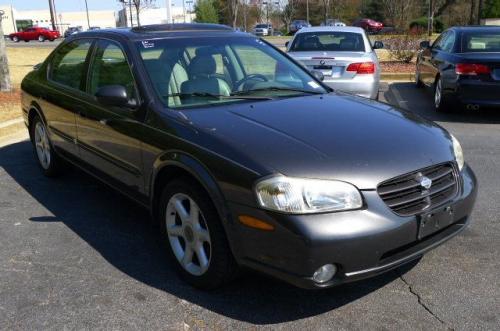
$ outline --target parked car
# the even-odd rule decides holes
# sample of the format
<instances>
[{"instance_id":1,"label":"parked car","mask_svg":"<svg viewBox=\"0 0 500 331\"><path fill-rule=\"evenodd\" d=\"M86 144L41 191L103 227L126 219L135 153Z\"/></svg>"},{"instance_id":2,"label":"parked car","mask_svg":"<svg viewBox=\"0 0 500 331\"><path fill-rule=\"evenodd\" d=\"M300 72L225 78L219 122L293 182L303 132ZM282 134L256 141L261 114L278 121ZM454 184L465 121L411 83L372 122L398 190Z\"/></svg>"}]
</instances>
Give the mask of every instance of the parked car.
<instances>
[{"instance_id":1,"label":"parked car","mask_svg":"<svg viewBox=\"0 0 500 331\"><path fill-rule=\"evenodd\" d=\"M252 35L234 31L226 26L198 24L176 24L85 32L69 37L51 53L44 63L25 77L21 84L23 114L41 171L48 176L55 176L64 165L63 160L83 169L151 211L163 243L182 279L201 288L215 288L231 280L240 266L257 270L305 288L324 288L382 273L419 257L457 234L467 226L477 192L475 175L464 161L462 150L457 140L442 127L408 112L361 98L332 92L309 72L286 55Z\"/></svg>"},{"instance_id":2,"label":"parked car","mask_svg":"<svg viewBox=\"0 0 500 331\"><path fill-rule=\"evenodd\" d=\"M465 107L475 110L482 107L500 106L500 27L490 26L492 27L456 27L448 29L439 36L431 46L429 42L425 41L421 43L421 51L418 56L416 66L416 75L415 79L417 87L429 86L434 89L434 103L436 111L452 111Z\"/></svg>"},{"instance_id":3,"label":"parked car","mask_svg":"<svg viewBox=\"0 0 500 331\"><path fill-rule=\"evenodd\" d=\"M9 37L12 41L17 42L23 40L26 42L33 40L38 40L39 42L43 42L46 40L53 41L61 36L58 31L50 30L46 28L36 27L31 27L25 29L25 30L10 34Z\"/></svg>"},{"instance_id":4,"label":"parked car","mask_svg":"<svg viewBox=\"0 0 500 331\"><path fill-rule=\"evenodd\" d=\"M290 24L289 29L290 33L294 34L295 33L301 29L305 27L311 27L311 25L308 21L304 20L295 20Z\"/></svg>"},{"instance_id":5,"label":"parked car","mask_svg":"<svg viewBox=\"0 0 500 331\"><path fill-rule=\"evenodd\" d=\"M66 38L74 34L75 34L79 33L83 31L83 28L81 26L78 26L74 27L68 27L68 28L64 33L64 37Z\"/></svg>"},{"instance_id":6,"label":"parked car","mask_svg":"<svg viewBox=\"0 0 500 331\"><path fill-rule=\"evenodd\" d=\"M98 26L93 26L88 29L91 31L95 30L99 30L102 29Z\"/></svg>"},{"instance_id":7,"label":"parked car","mask_svg":"<svg viewBox=\"0 0 500 331\"><path fill-rule=\"evenodd\" d=\"M322 22L321 21L321 26L346 26L346 24L341 21L337 19L328 19Z\"/></svg>"},{"instance_id":8,"label":"parked car","mask_svg":"<svg viewBox=\"0 0 500 331\"><path fill-rule=\"evenodd\" d=\"M370 19L366 18L362 18L364 19L359 19L353 22L353 26L359 27L363 28L366 32L371 33L379 33L383 28L383 23Z\"/></svg>"},{"instance_id":9,"label":"parked car","mask_svg":"<svg viewBox=\"0 0 500 331\"><path fill-rule=\"evenodd\" d=\"M269 36L273 34L273 28L271 24L258 24L254 27L253 32L254 34L258 36Z\"/></svg>"},{"instance_id":10,"label":"parked car","mask_svg":"<svg viewBox=\"0 0 500 331\"><path fill-rule=\"evenodd\" d=\"M356 94L368 98L377 99L380 80L380 68L378 59L374 49L384 47L380 40L372 47L363 29L356 27L327 27L304 28L297 32L292 40L287 45L288 54L298 61L302 62L308 70L320 71L323 76L323 82L334 89Z\"/></svg>"}]
</instances>

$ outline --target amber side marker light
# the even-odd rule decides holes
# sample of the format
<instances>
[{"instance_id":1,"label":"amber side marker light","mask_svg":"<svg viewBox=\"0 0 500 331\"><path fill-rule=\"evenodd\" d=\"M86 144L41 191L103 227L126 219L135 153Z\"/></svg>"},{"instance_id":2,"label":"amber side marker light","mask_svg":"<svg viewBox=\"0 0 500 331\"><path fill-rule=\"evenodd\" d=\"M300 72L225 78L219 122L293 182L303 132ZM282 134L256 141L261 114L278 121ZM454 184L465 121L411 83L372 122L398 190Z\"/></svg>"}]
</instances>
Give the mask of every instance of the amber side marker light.
<instances>
[{"instance_id":1,"label":"amber side marker light","mask_svg":"<svg viewBox=\"0 0 500 331\"><path fill-rule=\"evenodd\" d=\"M272 231L274 230L274 226L264 221L252 217L250 216L242 215L238 217L240 222L241 223L249 227L250 227L266 231Z\"/></svg>"}]
</instances>

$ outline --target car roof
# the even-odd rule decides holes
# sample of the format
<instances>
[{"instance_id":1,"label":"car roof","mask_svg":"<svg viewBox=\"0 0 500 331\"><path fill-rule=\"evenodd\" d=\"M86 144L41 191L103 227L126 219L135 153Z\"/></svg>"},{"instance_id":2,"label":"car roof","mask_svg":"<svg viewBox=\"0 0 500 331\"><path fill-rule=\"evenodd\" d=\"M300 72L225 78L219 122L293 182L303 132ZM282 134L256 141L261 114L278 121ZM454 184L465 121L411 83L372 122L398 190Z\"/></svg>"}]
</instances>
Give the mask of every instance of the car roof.
<instances>
[{"instance_id":1,"label":"car roof","mask_svg":"<svg viewBox=\"0 0 500 331\"><path fill-rule=\"evenodd\" d=\"M197 24L181 23L179 24L166 24L144 25L139 27L127 28L123 28L103 29L85 32L79 34L81 37L86 35L95 37L110 34L119 35L127 39L134 40L154 39L158 38L179 37L196 37L198 38L210 36L225 36L229 35L240 36L252 36L249 34L236 31L228 26L216 24L195 23Z\"/></svg>"},{"instance_id":2,"label":"car roof","mask_svg":"<svg viewBox=\"0 0 500 331\"><path fill-rule=\"evenodd\" d=\"M321 26L317 27L313 27L303 28L296 33L298 34L310 32L333 32L331 31L343 32L364 33L363 29L359 27L347 26Z\"/></svg>"},{"instance_id":3,"label":"car roof","mask_svg":"<svg viewBox=\"0 0 500 331\"><path fill-rule=\"evenodd\" d=\"M476 31L499 31L500 33L500 26L498 25L484 26L486 25L475 25L473 26L456 26L449 29L452 30L456 30L461 32Z\"/></svg>"}]
</instances>

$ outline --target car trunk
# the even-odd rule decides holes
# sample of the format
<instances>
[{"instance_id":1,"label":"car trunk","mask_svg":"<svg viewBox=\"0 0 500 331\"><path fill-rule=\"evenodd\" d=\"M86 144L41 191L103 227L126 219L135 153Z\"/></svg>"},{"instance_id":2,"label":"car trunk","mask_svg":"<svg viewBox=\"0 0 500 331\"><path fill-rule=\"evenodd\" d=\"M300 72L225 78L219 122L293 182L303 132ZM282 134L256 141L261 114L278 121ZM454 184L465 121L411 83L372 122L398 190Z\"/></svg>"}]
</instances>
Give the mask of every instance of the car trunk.
<instances>
[{"instance_id":1,"label":"car trunk","mask_svg":"<svg viewBox=\"0 0 500 331\"><path fill-rule=\"evenodd\" d=\"M369 62L373 62L368 53L362 52L290 52L289 54L295 59L299 61L306 66L308 70L317 70L322 72L325 77L325 80L346 79L352 79L357 75L357 71L345 71L351 63Z\"/></svg>"},{"instance_id":2,"label":"car trunk","mask_svg":"<svg viewBox=\"0 0 500 331\"><path fill-rule=\"evenodd\" d=\"M488 66L491 70L491 75L477 75L481 80L488 81L494 80L500 82L500 52L490 52L486 53L476 52L472 52L470 53L464 53L460 54L461 58L463 59L462 63L469 63L480 64Z\"/></svg>"}]
</instances>

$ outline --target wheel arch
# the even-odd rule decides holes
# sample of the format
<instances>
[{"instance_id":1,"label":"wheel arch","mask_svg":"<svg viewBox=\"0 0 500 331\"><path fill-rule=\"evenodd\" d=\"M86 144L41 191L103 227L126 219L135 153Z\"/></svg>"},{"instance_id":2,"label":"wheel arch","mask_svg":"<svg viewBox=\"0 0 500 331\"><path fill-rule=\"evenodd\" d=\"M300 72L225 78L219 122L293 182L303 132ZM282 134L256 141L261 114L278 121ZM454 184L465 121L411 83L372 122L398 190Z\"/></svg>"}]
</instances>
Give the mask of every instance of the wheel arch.
<instances>
[{"instance_id":1,"label":"wheel arch","mask_svg":"<svg viewBox=\"0 0 500 331\"><path fill-rule=\"evenodd\" d=\"M39 116L46 127L47 125L46 119L42 111L40 106L36 102L32 102L28 111L28 121L29 135L31 140L32 138L32 133L31 126L33 122L33 118L36 116Z\"/></svg>"},{"instance_id":2,"label":"wheel arch","mask_svg":"<svg viewBox=\"0 0 500 331\"><path fill-rule=\"evenodd\" d=\"M214 205L222 221L224 227L227 233L227 225L230 220L229 208L226 205L223 194L215 178L209 170L197 159L185 153L177 151L173 151L162 154L156 161L153 166L153 173L151 177L150 190L150 208L153 219L157 219L157 211L162 190L165 185L172 180L181 177L186 177L194 181L202 187L209 197Z\"/></svg>"}]
</instances>

